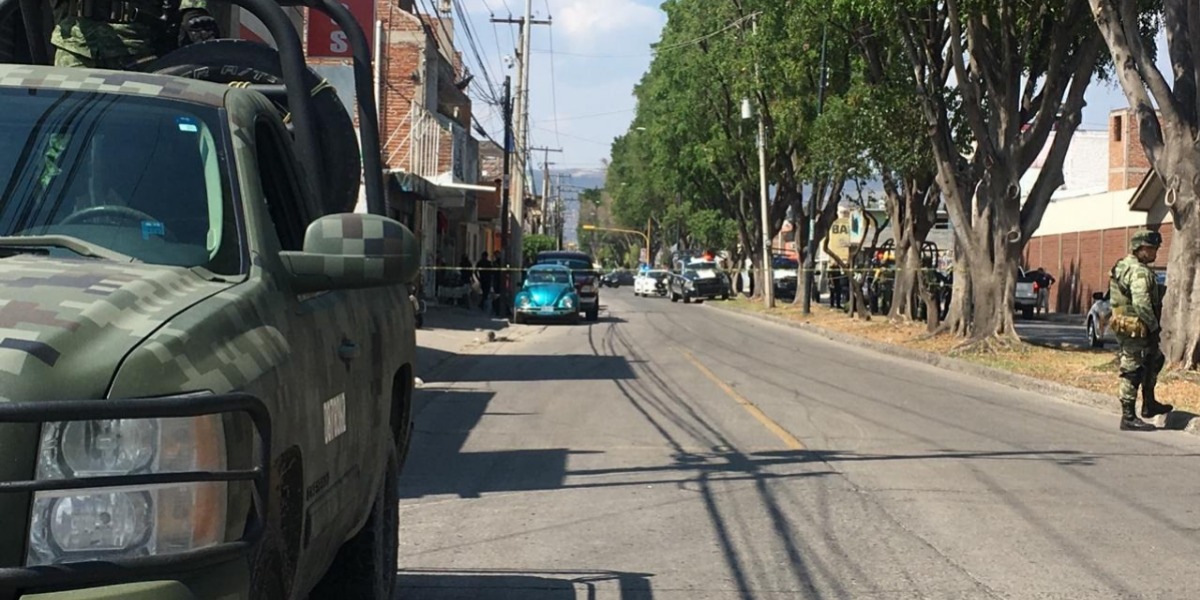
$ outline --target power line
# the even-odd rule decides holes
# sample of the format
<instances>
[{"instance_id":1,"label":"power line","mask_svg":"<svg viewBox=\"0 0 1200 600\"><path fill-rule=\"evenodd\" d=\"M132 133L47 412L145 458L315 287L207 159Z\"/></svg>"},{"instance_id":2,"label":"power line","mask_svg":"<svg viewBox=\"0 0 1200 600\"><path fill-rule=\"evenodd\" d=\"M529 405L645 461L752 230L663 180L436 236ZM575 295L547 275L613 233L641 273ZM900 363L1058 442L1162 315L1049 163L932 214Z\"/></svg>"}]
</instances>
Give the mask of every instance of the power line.
<instances>
[{"instance_id":1,"label":"power line","mask_svg":"<svg viewBox=\"0 0 1200 600\"><path fill-rule=\"evenodd\" d=\"M607 112L581 115L560 118L539 120L535 122L546 123L553 121L558 122L563 122L588 119L619 114L623 114L636 111L636 108L629 108L620 110Z\"/></svg>"},{"instance_id":2,"label":"power line","mask_svg":"<svg viewBox=\"0 0 1200 600\"><path fill-rule=\"evenodd\" d=\"M452 0L453 7L462 25L463 30L469 46L482 73L487 84L491 100L498 103L499 101L495 83L482 56L475 34L473 24L464 8L462 7L461 0Z\"/></svg>"},{"instance_id":3,"label":"power line","mask_svg":"<svg viewBox=\"0 0 1200 600\"><path fill-rule=\"evenodd\" d=\"M553 26L549 31L549 37L551 53L550 54L550 65L552 101L552 110L555 117L554 124L556 137L556 141L561 147L561 140L558 122L557 95L556 86L554 46L554 41ZM545 0L547 11L547 19L554 19L550 13L549 0Z\"/></svg>"}]
</instances>

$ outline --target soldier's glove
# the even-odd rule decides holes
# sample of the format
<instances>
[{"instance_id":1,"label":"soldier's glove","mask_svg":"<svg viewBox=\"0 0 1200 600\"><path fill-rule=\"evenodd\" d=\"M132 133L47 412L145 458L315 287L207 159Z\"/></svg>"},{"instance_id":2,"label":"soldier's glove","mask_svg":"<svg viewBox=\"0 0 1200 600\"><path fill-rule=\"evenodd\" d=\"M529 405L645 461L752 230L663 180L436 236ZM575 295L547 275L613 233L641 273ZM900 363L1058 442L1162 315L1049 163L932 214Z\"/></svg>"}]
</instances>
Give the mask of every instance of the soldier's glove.
<instances>
[{"instance_id":1,"label":"soldier's glove","mask_svg":"<svg viewBox=\"0 0 1200 600\"><path fill-rule=\"evenodd\" d=\"M217 38L220 34L217 22L207 11L200 9L190 9L183 12L181 16L180 38L179 42L181 46L191 43L196 43Z\"/></svg>"}]
</instances>

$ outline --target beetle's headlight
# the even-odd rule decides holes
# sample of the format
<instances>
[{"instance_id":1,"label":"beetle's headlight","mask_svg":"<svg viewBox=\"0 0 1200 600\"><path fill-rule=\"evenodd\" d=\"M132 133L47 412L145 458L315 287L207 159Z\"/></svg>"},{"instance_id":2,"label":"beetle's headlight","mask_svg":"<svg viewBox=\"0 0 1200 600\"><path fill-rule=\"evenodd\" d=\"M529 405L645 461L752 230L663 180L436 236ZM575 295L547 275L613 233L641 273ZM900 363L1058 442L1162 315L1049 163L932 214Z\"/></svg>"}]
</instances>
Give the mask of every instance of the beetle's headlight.
<instances>
[{"instance_id":1,"label":"beetle's headlight","mask_svg":"<svg viewBox=\"0 0 1200 600\"><path fill-rule=\"evenodd\" d=\"M31 513L27 567L95 559L108 559L176 553L211 546L225 541L226 482L205 482L36 492ZM138 474L225 470L227 461L223 423L220 414L189 418L125 419L46 423L43 427L37 466L37 480L55 480Z\"/></svg>"},{"instance_id":2,"label":"beetle's headlight","mask_svg":"<svg viewBox=\"0 0 1200 600\"><path fill-rule=\"evenodd\" d=\"M519 306L522 308L529 308L532 303L531 296L522 296L519 302Z\"/></svg>"},{"instance_id":3,"label":"beetle's headlight","mask_svg":"<svg viewBox=\"0 0 1200 600\"><path fill-rule=\"evenodd\" d=\"M561 304L563 308L568 309L572 309L574 306L574 302L572 298L568 296L563 299Z\"/></svg>"}]
</instances>

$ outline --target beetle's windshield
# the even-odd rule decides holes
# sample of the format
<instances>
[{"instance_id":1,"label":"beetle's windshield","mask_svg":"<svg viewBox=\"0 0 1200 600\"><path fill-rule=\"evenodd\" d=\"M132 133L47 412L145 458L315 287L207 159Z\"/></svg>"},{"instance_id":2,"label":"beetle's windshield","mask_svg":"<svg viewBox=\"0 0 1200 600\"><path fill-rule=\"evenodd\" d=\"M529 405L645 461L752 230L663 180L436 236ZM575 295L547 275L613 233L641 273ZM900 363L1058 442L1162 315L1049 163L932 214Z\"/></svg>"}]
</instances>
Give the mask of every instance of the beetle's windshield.
<instances>
[{"instance_id":1,"label":"beetle's windshield","mask_svg":"<svg viewBox=\"0 0 1200 600\"><path fill-rule=\"evenodd\" d=\"M534 284L570 284L570 272L560 269L534 269L529 272L528 279L529 283Z\"/></svg>"},{"instance_id":2,"label":"beetle's windshield","mask_svg":"<svg viewBox=\"0 0 1200 600\"><path fill-rule=\"evenodd\" d=\"M163 99L77 91L12 89L0 88L0 191L0 237L6 247L27 246L53 256L78 256L80 247L104 249L148 263L205 268L217 273L230 274L241 272L241 243L224 173L226 158L220 144L219 112L212 108ZM104 256L105 252L90 252L88 256Z\"/></svg>"}]
</instances>

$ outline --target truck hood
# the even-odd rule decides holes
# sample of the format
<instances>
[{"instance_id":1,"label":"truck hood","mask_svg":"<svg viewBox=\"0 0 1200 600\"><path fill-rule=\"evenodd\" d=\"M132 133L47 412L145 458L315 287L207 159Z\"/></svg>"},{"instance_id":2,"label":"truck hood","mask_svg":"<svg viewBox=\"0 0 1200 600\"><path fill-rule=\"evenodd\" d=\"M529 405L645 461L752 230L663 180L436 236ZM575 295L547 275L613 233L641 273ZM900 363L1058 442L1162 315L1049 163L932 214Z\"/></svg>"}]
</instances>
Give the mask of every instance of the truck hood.
<instances>
[{"instance_id":1,"label":"truck hood","mask_svg":"<svg viewBox=\"0 0 1200 600\"><path fill-rule=\"evenodd\" d=\"M213 282L186 268L138 264L124 264L98 260L66 260L22 255L0 260L0 401L21 401L104 398L117 368L128 352L174 316L232 284Z\"/></svg>"}]
</instances>

